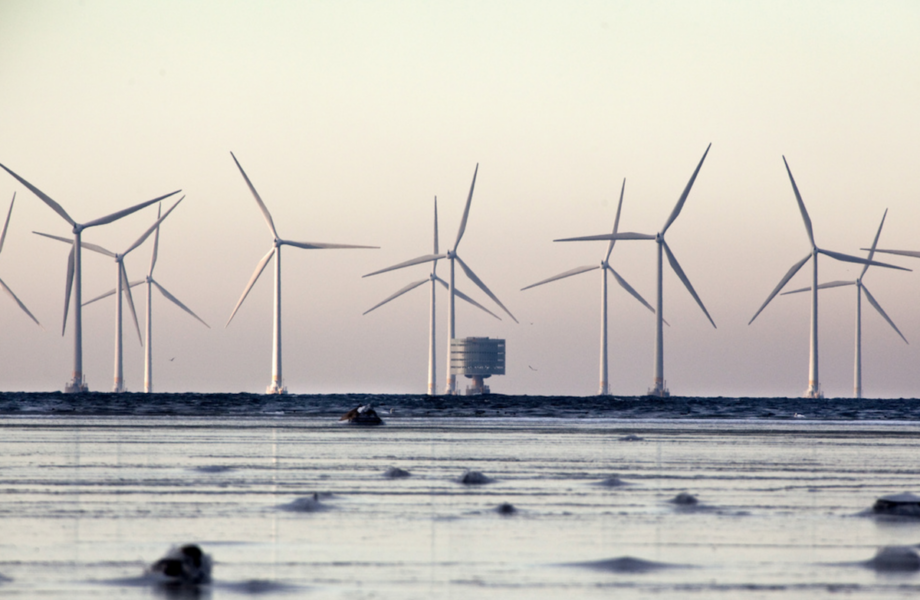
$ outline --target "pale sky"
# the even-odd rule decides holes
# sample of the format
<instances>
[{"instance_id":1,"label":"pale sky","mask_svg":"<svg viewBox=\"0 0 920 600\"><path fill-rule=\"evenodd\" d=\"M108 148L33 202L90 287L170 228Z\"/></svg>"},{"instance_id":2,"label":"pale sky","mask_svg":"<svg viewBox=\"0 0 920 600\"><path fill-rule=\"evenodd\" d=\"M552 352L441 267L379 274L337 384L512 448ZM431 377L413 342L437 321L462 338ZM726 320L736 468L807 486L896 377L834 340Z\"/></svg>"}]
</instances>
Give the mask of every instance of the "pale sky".
<instances>
[{"instance_id":1,"label":"pale sky","mask_svg":"<svg viewBox=\"0 0 920 600\"><path fill-rule=\"evenodd\" d=\"M377 245L381 250L284 250L284 379L291 393L425 392L428 348L428 294L425 286L363 317L361 313L406 284L427 276L427 265L362 279L361 275L432 251L432 197L438 196L442 251L453 243L475 165L480 165L470 219L459 253L521 322L496 321L461 303L457 318L457 335L506 338L508 375L490 380L493 391L510 394L594 395L598 386L600 275L596 271L523 292L520 288L571 268L600 262L607 242L560 244L552 239L610 232L622 178L627 180L620 231L658 232L709 142L713 146L681 214L666 239L719 328L714 330L671 270L665 271L665 378L674 395L798 396L807 388L808 296L777 297L750 327L747 322L790 266L810 250L782 159L785 154L811 216L818 246L864 256L886 207L890 210L878 247L920 250L920 35L920 4L913 2L186 2L41 2L5 0L0 6L0 160L60 203L78 221L87 221L179 188L188 196L163 225L156 279L212 326L207 329L154 294L155 385L158 391L262 392L270 381L272 272L267 269L228 328L224 325L258 261L272 246L268 230L229 153L233 150L265 201L281 236L292 240ZM67 246L31 234L33 230L69 237L71 227L4 171L0 176L0 212L4 218L14 191L17 199L0 260L0 276L45 326L40 330L6 295L0 296L0 390L61 390L72 369L72 320L61 337ZM865 396L920 397L920 259L892 258L913 274L871 267L864 282L911 343L907 346L868 304L863 302L863 384ZM654 316L610 280L610 382L614 394L643 395L652 383ZM855 287L823 291L820 304L821 386L828 396L852 395ZM112 389L114 300L84 308L84 368L91 390ZM655 300L654 243L617 242L610 264L651 303ZM153 208L84 233L84 240L121 252L156 219ZM84 252L84 299L114 287L112 259ZM143 389L143 351L126 315L125 374L130 391ZM445 379L447 295L439 292L438 388ZM820 281L855 278L862 268L821 257ZM152 250L149 241L125 260L131 279L144 276ZM458 272L458 288L491 307L489 300ZM791 288L810 284L810 266L789 283ZM144 311L143 288L134 288L137 310Z\"/></svg>"}]
</instances>

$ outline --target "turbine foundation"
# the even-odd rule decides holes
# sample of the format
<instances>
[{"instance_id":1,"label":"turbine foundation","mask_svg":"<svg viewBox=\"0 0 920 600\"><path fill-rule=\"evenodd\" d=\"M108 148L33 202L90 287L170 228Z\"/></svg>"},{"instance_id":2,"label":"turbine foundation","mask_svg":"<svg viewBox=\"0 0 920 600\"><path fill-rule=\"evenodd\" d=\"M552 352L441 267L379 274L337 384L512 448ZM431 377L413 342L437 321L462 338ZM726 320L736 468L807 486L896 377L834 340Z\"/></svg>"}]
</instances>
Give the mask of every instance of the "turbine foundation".
<instances>
[{"instance_id":1,"label":"turbine foundation","mask_svg":"<svg viewBox=\"0 0 920 600\"><path fill-rule=\"evenodd\" d=\"M85 379L82 374L74 374L74 378L65 384L64 393L84 393L89 391Z\"/></svg>"},{"instance_id":2,"label":"turbine foundation","mask_svg":"<svg viewBox=\"0 0 920 600\"><path fill-rule=\"evenodd\" d=\"M483 380L493 375L505 375L505 340L474 337L469 338L457 339L451 339L451 375L462 375L472 380L472 385L466 388L466 395L489 394L491 389L486 385Z\"/></svg>"}]
</instances>

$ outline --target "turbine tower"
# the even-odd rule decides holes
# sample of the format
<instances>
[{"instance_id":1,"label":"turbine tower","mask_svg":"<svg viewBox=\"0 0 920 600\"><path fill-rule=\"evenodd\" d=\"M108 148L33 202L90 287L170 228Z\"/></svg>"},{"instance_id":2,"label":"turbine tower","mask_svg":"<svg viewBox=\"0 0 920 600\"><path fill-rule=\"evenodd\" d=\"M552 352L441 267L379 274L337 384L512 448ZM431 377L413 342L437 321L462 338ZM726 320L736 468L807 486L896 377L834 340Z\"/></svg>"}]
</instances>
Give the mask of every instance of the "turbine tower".
<instances>
[{"instance_id":1,"label":"turbine tower","mask_svg":"<svg viewBox=\"0 0 920 600\"><path fill-rule=\"evenodd\" d=\"M35 323L44 329L36 318L26 307L5 283L0 278L0 286L18 305ZM0 235L0 251L1 253L8 228L9 223L15 200L16 193L14 192L10 207L2 232Z\"/></svg>"},{"instance_id":2,"label":"turbine tower","mask_svg":"<svg viewBox=\"0 0 920 600\"><path fill-rule=\"evenodd\" d=\"M228 326L267 264L270 259L274 257L275 274L274 297L272 380L266 390L266 394L281 394L286 393L282 374L281 331L281 248L285 245L306 249L339 249L362 248L378 248L374 246L366 246L289 241L281 239L278 235L271 216L266 206L233 153L231 152L233 159L247 184L259 207L273 237L272 249L261 259L237 303L225 327Z\"/></svg>"},{"instance_id":3,"label":"turbine tower","mask_svg":"<svg viewBox=\"0 0 920 600\"><path fill-rule=\"evenodd\" d=\"M429 348L427 395L437 395L436 373L436 282L449 289L449 285L436 274L437 259L433 259L432 264L432 270L427 278L408 284L384 300L363 313L365 315L396 298L430 281L431 285L430 290ZM433 252L435 256L439 254L438 232L437 201L435 196L434 205L434 235ZM462 292L456 289L455 293L459 297L498 319L499 317ZM390 270L397 267L391 267L362 276L369 277Z\"/></svg>"},{"instance_id":4,"label":"turbine tower","mask_svg":"<svg viewBox=\"0 0 920 600\"><path fill-rule=\"evenodd\" d=\"M660 232L656 234L624 233L610 234L562 239L554 241L629 240L654 240L657 244L657 278L655 355L653 387L648 390L649 396L666 397L670 395L664 378L663 341L663 266L662 251L666 254L671 267L702 310L715 329L715 324L665 240L665 233L679 215L711 146L710 143L675 206Z\"/></svg>"},{"instance_id":5,"label":"turbine tower","mask_svg":"<svg viewBox=\"0 0 920 600\"><path fill-rule=\"evenodd\" d=\"M73 290L74 316L74 366L71 380L65 385L65 393L78 393L88 391L82 361L82 268L81 237L83 230L113 222L161 200L176 194L180 189L170 193L88 222L78 223L57 203L44 193L5 166L0 163L0 166L27 188L72 226L73 236L72 247L68 262L65 291L65 300L62 335L66 329L66 324L71 294Z\"/></svg>"},{"instance_id":6,"label":"turbine tower","mask_svg":"<svg viewBox=\"0 0 920 600\"><path fill-rule=\"evenodd\" d=\"M599 377L600 383L598 395L604 396L609 395L608 368L608 353L607 316L608 312L607 299L607 271L611 273L619 285L653 313L654 309L609 265L610 256L616 240L612 238L609 242L605 257L599 265L590 265L576 268L523 288L521 291L529 289L551 282L594 270L601 269L601 322L600 345L600 372ZM616 236L618 232L618 227L625 188L625 178L624 178L614 224L612 235Z\"/></svg>"},{"instance_id":7,"label":"turbine tower","mask_svg":"<svg viewBox=\"0 0 920 600\"><path fill-rule=\"evenodd\" d=\"M855 353L854 358L854 398L862 398L861 356L861 303L862 295L865 294L867 300L899 335L904 342L909 343L869 291L862 281L870 265L865 264L858 278L854 281L834 281L818 285L818 289L824 289L854 285L856 289ZM886 209L869 252L868 260L872 260L876 251L877 244L887 213ZM780 295L788 295L802 292L811 291L812 287L806 287L784 293Z\"/></svg>"},{"instance_id":8,"label":"turbine tower","mask_svg":"<svg viewBox=\"0 0 920 600\"><path fill-rule=\"evenodd\" d=\"M770 294L749 322L749 326L771 301L808 260L812 260L813 269L812 273L811 298L811 315L809 369L809 384L804 396L808 398L823 398L823 393L820 388L818 362L818 255L823 254L839 261L868 265L872 265L903 270L910 270L883 263L877 262L870 259L866 259L819 248L815 243L811 221L808 214L788 164L783 156L784 164L789 177L811 246L810 252L801 260L793 265Z\"/></svg>"},{"instance_id":9,"label":"turbine tower","mask_svg":"<svg viewBox=\"0 0 920 600\"><path fill-rule=\"evenodd\" d=\"M126 270L124 266L124 258L131 252L139 246L157 229L160 224L184 198L183 196L161 217L136 240L127 250L120 254L108 250L98 245L80 242L84 249L99 253L114 259L116 268L116 289L112 291L87 302L84 305L116 293L114 376L113 393L122 393L126 391L123 372L123 346L122 315L123 311L122 302L123 295L127 296L128 304L136 329L140 343L143 343L132 296L130 291L131 285L128 281ZM71 243L69 239L34 231L38 235L57 240L67 244Z\"/></svg>"}]
</instances>

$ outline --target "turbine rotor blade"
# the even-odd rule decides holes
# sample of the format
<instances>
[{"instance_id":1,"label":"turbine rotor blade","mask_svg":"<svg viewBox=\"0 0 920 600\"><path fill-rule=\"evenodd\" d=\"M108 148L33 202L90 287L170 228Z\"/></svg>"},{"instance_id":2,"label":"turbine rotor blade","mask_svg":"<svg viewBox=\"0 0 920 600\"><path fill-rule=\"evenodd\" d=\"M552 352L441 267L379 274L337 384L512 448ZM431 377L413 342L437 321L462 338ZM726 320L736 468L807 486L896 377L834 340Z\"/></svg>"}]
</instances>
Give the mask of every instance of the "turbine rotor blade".
<instances>
[{"instance_id":1,"label":"turbine rotor blade","mask_svg":"<svg viewBox=\"0 0 920 600\"><path fill-rule=\"evenodd\" d=\"M469 213L479 165L477 163L475 168L473 177L467 201L465 207L460 226L458 230L458 234L454 245L453 250L455 252L465 231Z\"/></svg>"},{"instance_id":2,"label":"turbine rotor blade","mask_svg":"<svg viewBox=\"0 0 920 600\"><path fill-rule=\"evenodd\" d=\"M83 225L83 229L91 227L110 223L120 219L159 201L179 193L180 189L170 193L144 202L101 218L91 221Z\"/></svg>"},{"instance_id":3,"label":"turbine rotor blade","mask_svg":"<svg viewBox=\"0 0 920 600\"><path fill-rule=\"evenodd\" d=\"M446 254L436 254L432 255L426 255L373 272L362 276L363 277L368 277L382 273L415 265L438 260L442 258L446 258Z\"/></svg>"},{"instance_id":4,"label":"turbine rotor blade","mask_svg":"<svg viewBox=\"0 0 920 600\"><path fill-rule=\"evenodd\" d=\"M158 226L155 232L153 248L150 264L148 272L148 277L152 277L153 270L156 263L158 252L159 228ZM161 212L161 205L158 205L158 220Z\"/></svg>"},{"instance_id":5,"label":"turbine rotor blade","mask_svg":"<svg viewBox=\"0 0 920 600\"><path fill-rule=\"evenodd\" d=\"M885 312L878 303L866 287L863 284L861 287L870 303L907 344L908 342L904 336Z\"/></svg>"},{"instance_id":6,"label":"turbine rotor blade","mask_svg":"<svg viewBox=\"0 0 920 600\"><path fill-rule=\"evenodd\" d=\"M790 269L771 293L749 322L749 326L764 309L769 303L786 284L813 255L810 252L807 256L797 263L793 265Z\"/></svg>"},{"instance_id":7,"label":"turbine rotor blade","mask_svg":"<svg viewBox=\"0 0 920 600\"><path fill-rule=\"evenodd\" d=\"M157 282L151 278L151 281L165 298L170 301L189 314L208 328L210 329L210 326L176 298L166 290Z\"/></svg>"},{"instance_id":8,"label":"turbine rotor blade","mask_svg":"<svg viewBox=\"0 0 920 600\"><path fill-rule=\"evenodd\" d=\"M237 311L242 304L251 289L263 271L269 260L271 259L275 252L275 246L261 259L233 311L225 326L226 328L230 324Z\"/></svg>"},{"instance_id":9,"label":"turbine rotor blade","mask_svg":"<svg viewBox=\"0 0 920 600\"><path fill-rule=\"evenodd\" d=\"M852 280L848 281L840 280L819 284L817 289L826 289L830 288L854 285L858 284L858 280ZM811 291L811 286L807 287L785 292L779 295L789 295L804 292Z\"/></svg>"},{"instance_id":10,"label":"turbine rotor blade","mask_svg":"<svg viewBox=\"0 0 920 600\"><path fill-rule=\"evenodd\" d=\"M130 310L136 329L140 345L143 346L143 341L131 292L131 286L128 280L125 268L123 262L119 262L119 269L122 281L123 291L126 295L128 302L128 306Z\"/></svg>"},{"instance_id":11,"label":"turbine rotor blade","mask_svg":"<svg viewBox=\"0 0 920 600\"><path fill-rule=\"evenodd\" d=\"M100 246L81 241L81 247L88 250L99 253L112 258L116 258L116 254ZM49 234L33 231L33 234L41 236L68 244L72 246L74 242L73 238L66 238Z\"/></svg>"},{"instance_id":12,"label":"turbine rotor blade","mask_svg":"<svg viewBox=\"0 0 920 600\"><path fill-rule=\"evenodd\" d=\"M454 293L457 297L467 302L499 320L502 320L499 316L495 314L458 289L454 288ZM449 290L449 284L441 278L436 276L436 281L442 285L445 289Z\"/></svg>"},{"instance_id":13,"label":"turbine rotor blade","mask_svg":"<svg viewBox=\"0 0 920 600\"><path fill-rule=\"evenodd\" d=\"M672 268L700 307L715 329L716 328L715 324L687 277L681 268L672 252L670 250L666 242L662 238L661 242L663 246L669 262Z\"/></svg>"},{"instance_id":14,"label":"turbine rotor blade","mask_svg":"<svg viewBox=\"0 0 920 600\"><path fill-rule=\"evenodd\" d=\"M371 312L377 308L406 293L428 282L428 278L415 282L409 284L366 311L361 315L365 315Z\"/></svg>"},{"instance_id":15,"label":"turbine rotor blade","mask_svg":"<svg viewBox=\"0 0 920 600\"><path fill-rule=\"evenodd\" d=\"M871 261L873 259L877 244L885 219L887 215L887 208L886 208L881 221L867 258ZM861 280L863 276L864 276L870 265L865 264L859 278Z\"/></svg>"},{"instance_id":16,"label":"turbine rotor blade","mask_svg":"<svg viewBox=\"0 0 920 600\"><path fill-rule=\"evenodd\" d=\"M169 215L186 196L182 196L175 204L166 211L166 213L159 217L155 223L144 232L126 251L122 253L122 257L128 254L144 242L154 231L158 231L159 226L162 221L166 219Z\"/></svg>"},{"instance_id":17,"label":"turbine rotor blade","mask_svg":"<svg viewBox=\"0 0 920 600\"><path fill-rule=\"evenodd\" d=\"M599 265L589 265L576 268L525 287L520 290L521 291L529 289L554 281L601 268Z\"/></svg>"},{"instance_id":18,"label":"turbine rotor blade","mask_svg":"<svg viewBox=\"0 0 920 600\"><path fill-rule=\"evenodd\" d=\"M876 261L873 261L850 255L817 248L817 252L843 262L848 262L862 264L872 265L906 271L913 271L910 269Z\"/></svg>"},{"instance_id":19,"label":"turbine rotor blade","mask_svg":"<svg viewBox=\"0 0 920 600\"><path fill-rule=\"evenodd\" d=\"M269 227L274 239L278 239L278 235L271 216L266 206L233 153L231 152L232 157L247 184L257 203Z\"/></svg>"},{"instance_id":20,"label":"turbine rotor blade","mask_svg":"<svg viewBox=\"0 0 920 600\"><path fill-rule=\"evenodd\" d=\"M618 227L621 211L625 188L625 183L626 179L624 178L621 188L621 192L612 233L615 235L618 233ZM605 263L609 258L616 240L611 237L608 247L605 259Z\"/></svg>"},{"instance_id":21,"label":"turbine rotor blade","mask_svg":"<svg viewBox=\"0 0 920 600\"><path fill-rule=\"evenodd\" d=\"M555 242L583 241L596 241L619 240L652 240L656 239L656 235L627 232L626 233L608 234L603 234L560 239L552 240Z\"/></svg>"},{"instance_id":22,"label":"turbine rotor blade","mask_svg":"<svg viewBox=\"0 0 920 600\"><path fill-rule=\"evenodd\" d=\"M36 318L26 307L21 301L5 283L0 278L0 286L18 305L35 323L44 329L44 328Z\"/></svg>"},{"instance_id":23,"label":"turbine rotor blade","mask_svg":"<svg viewBox=\"0 0 920 600\"><path fill-rule=\"evenodd\" d=\"M355 245L341 244L322 243L304 242L299 242L284 240L279 240L280 245L287 245L304 249L379 249L378 246Z\"/></svg>"},{"instance_id":24,"label":"turbine rotor blade","mask_svg":"<svg viewBox=\"0 0 920 600\"><path fill-rule=\"evenodd\" d=\"M813 247L815 246L813 234L812 224L792 174L784 155L783 157L783 161L791 182L793 189L803 220L809 240Z\"/></svg>"},{"instance_id":25,"label":"turbine rotor blade","mask_svg":"<svg viewBox=\"0 0 920 600\"><path fill-rule=\"evenodd\" d=\"M434 235L433 254L439 254L439 245L438 222L437 202L437 198L435 195L434 200Z\"/></svg>"},{"instance_id":26,"label":"turbine rotor blade","mask_svg":"<svg viewBox=\"0 0 920 600\"><path fill-rule=\"evenodd\" d=\"M62 331L62 337L66 330L66 325L74 276L74 262L75 258L74 253L75 247L73 243L69 254L65 287L65 300L63 320Z\"/></svg>"},{"instance_id":27,"label":"turbine rotor blade","mask_svg":"<svg viewBox=\"0 0 920 600\"><path fill-rule=\"evenodd\" d=\"M680 213L704 161L711 147L711 143L710 143L696 168L686 186L672 212L665 224L661 232L662 237L670 226L676 219Z\"/></svg>"},{"instance_id":28,"label":"turbine rotor blade","mask_svg":"<svg viewBox=\"0 0 920 600\"><path fill-rule=\"evenodd\" d=\"M466 264L460 257L455 254L454 256L469 279L475 284L493 300L497 304L518 324L517 320L513 315L501 302Z\"/></svg>"},{"instance_id":29,"label":"turbine rotor blade","mask_svg":"<svg viewBox=\"0 0 920 600\"><path fill-rule=\"evenodd\" d=\"M612 274L619 285L636 299L649 310L654 314L656 310L631 286L612 268L608 266L607 268Z\"/></svg>"},{"instance_id":30,"label":"turbine rotor blade","mask_svg":"<svg viewBox=\"0 0 920 600\"><path fill-rule=\"evenodd\" d=\"M12 171L4 165L0 164L0 166L27 188L31 191L57 213L72 226L77 226L76 222L72 219L62 207L48 196L39 190L31 184Z\"/></svg>"},{"instance_id":31,"label":"turbine rotor blade","mask_svg":"<svg viewBox=\"0 0 920 600\"><path fill-rule=\"evenodd\" d=\"M920 252L916 251L893 250L887 249L877 249L874 251L878 253L882 253L918 258L920 258ZM862 250L869 250L868 248L862 248Z\"/></svg>"},{"instance_id":32,"label":"turbine rotor blade","mask_svg":"<svg viewBox=\"0 0 920 600\"><path fill-rule=\"evenodd\" d=\"M5 223L1 234L0 235L0 253L2 250L11 216L15 200L16 193L14 192L11 203Z\"/></svg>"}]
</instances>

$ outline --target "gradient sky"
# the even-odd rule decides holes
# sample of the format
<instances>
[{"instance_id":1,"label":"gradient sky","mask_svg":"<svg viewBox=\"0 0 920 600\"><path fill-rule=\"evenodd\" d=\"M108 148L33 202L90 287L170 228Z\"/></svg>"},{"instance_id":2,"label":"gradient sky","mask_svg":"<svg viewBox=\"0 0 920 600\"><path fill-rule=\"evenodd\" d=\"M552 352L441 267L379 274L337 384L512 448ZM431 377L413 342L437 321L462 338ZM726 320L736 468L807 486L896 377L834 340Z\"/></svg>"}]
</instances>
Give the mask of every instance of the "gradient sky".
<instances>
[{"instance_id":1,"label":"gradient sky","mask_svg":"<svg viewBox=\"0 0 920 600\"><path fill-rule=\"evenodd\" d=\"M620 231L656 232L666 219L709 142L713 146L682 213L667 234L671 247L719 328L714 330L671 271L665 273L665 376L672 395L799 395L807 388L808 296L777 297L750 327L747 323L786 270L810 249L782 160L785 154L810 213L818 246L853 254L870 244L886 207L890 210L878 247L920 250L920 4L913 2L273 2L40 2L5 0L0 9L0 160L60 203L77 221L87 221L181 187L187 198L163 225L156 279L211 325L210 331L155 295L155 380L157 391L264 391L271 374L271 271L265 272L228 329L224 323L272 237L228 152L234 151L272 213L281 236L292 240L379 245L381 250L284 250L284 377L290 392L425 392L429 301L424 287L364 317L361 313L409 282L426 277L426 265L362 280L360 275L431 251L433 196L439 197L442 250L453 243L475 165L481 164L471 214L459 253L521 322L497 321L464 305L458 307L457 334L507 338L508 374L489 383L500 393L589 395L597 392L600 280L598 271L522 292L520 288L573 267L600 262L607 243L553 244L555 238L610 232L622 178L627 180ZM42 332L4 294L0 299L0 390L61 390L72 369L72 328L60 336L67 246L31 234L35 230L68 237L71 228L13 178L1 173L0 208L4 218L14 191L18 196L0 262L0 275L45 326ZM863 384L865 396L920 396L920 260L894 258L914 273L871 268L864 282L909 340L908 346L863 302ZM610 378L613 394L642 395L652 383L654 317L610 280ZM822 388L829 397L852 395L855 288L822 292L820 327ZM114 301L84 309L84 367L91 390L110 390L112 384ZM618 242L610 262L650 303L654 298L654 243ZM87 231L83 240L121 251L156 219L149 208L117 223ZM114 287L112 259L84 252L84 299ZM129 390L143 389L142 348L126 321L125 374ZM856 278L861 267L821 259L821 280ZM439 295L439 386L443 387L447 294ZM131 279L143 277L151 250L149 242L125 260ZM459 274L457 286L486 304L485 296ZM808 266L789 285L809 285Z\"/></svg>"}]
</instances>

